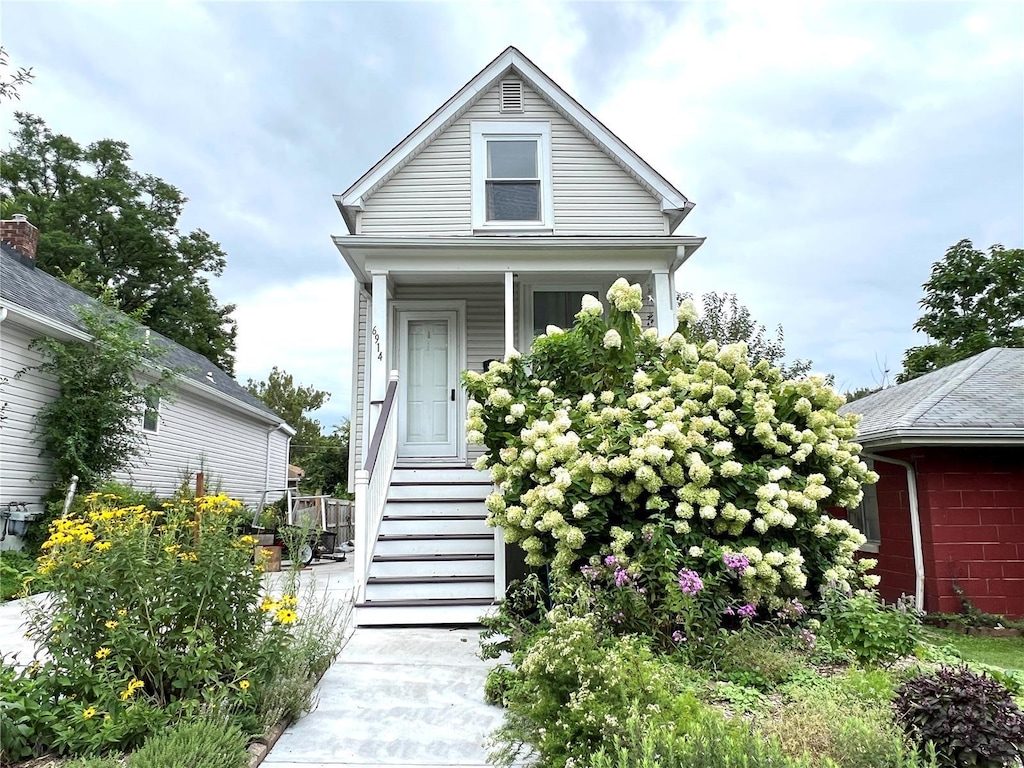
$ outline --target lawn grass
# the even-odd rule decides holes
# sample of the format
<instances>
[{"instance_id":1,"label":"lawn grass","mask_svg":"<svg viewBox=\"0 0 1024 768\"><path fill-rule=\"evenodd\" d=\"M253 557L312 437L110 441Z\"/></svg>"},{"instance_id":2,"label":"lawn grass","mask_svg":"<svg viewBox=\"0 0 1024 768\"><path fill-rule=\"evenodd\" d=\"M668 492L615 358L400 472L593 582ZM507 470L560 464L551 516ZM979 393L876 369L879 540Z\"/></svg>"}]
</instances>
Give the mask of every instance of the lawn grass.
<instances>
[{"instance_id":1,"label":"lawn grass","mask_svg":"<svg viewBox=\"0 0 1024 768\"><path fill-rule=\"evenodd\" d=\"M954 631L936 628L927 628L925 632L925 640L938 646L949 645L955 646L966 660L972 661L1006 669L1024 672L1024 637L992 637L964 635Z\"/></svg>"}]
</instances>

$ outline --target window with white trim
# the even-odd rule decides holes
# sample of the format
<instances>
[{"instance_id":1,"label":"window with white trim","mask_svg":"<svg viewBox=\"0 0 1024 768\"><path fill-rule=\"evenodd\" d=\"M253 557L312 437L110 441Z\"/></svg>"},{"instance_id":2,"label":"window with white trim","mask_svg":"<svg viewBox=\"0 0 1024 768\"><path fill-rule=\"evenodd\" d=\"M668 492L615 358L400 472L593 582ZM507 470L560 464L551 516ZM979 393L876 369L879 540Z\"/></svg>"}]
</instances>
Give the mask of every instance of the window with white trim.
<instances>
[{"instance_id":1,"label":"window with white trim","mask_svg":"<svg viewBox=\"0 0 1024 768\"><path fill-rule=\"evenodd\" d=\"M876 483L862 486L863 496L861 503L854 509L849 510L848 515L849 522L864 534L867 540L866 544L876 547L880 544L880 537L879 514ZM873 461L865 459L869 469L873 469Z\"/></svg>"},{"instance_id":2,"label":"window with white trim","mask_svg":"<svg viewBox=\"0 0 1024 768\"><path fill-rule=\"evenodd\" d=\"M472 123L473 207L473 228L511 229L534 228L550 228L552 224L550 124L546 122L504 122L478 121Z\"/></svg>"},{"instance_id":3,"label":"window with white trim","mask_svg":"<svg viewBox=\"0 0 1024 768\"><path fill-rule=\"evenodd\" d=\"M158 396L146 397L145 407L142 416L142 431L152 433L158 433L159 429L160 405L160 399Z\"/></svg>"}]
</instances>

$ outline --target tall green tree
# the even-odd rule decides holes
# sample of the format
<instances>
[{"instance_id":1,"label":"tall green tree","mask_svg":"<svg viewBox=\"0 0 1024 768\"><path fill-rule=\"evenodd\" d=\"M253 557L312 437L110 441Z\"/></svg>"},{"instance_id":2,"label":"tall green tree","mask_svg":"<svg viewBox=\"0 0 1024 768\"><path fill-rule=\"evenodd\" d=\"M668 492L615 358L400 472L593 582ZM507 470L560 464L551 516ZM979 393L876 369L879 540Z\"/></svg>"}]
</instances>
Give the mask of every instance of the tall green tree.
<instances>
[{"instance_id":1,"label":"tall green tree","mask_svg":"<svg viewBox=\"0 0 1024 768\"><path fill-rule=\"evenodd\" d=\"M764 360L781 369L787 378L796 378L807 374L813 366L812 361L797 359L787 362L782 324L777 326L774 336L769 336L765 326L752 317L749 308L739 302L736 294L711 292L702 295L700 316L693 329L691 340L700 345L712 339L721 345L742 342L747 343L750 360ZM693 298L691 293L678 294L679 301Z\"/></svg>"},{"instance_id":2,"label":"tall green tree","mask_svg":"<svg viewBox=\"0 0 1024 768\"><path fill-rule=\"evenodd\" d=\"M247 380L247 390L259 398L297 431L291 442L290 462L303 468L306 474L301 488L307 491L321 490L329 494L337 495L347 488L347 474L349 439L349 424L337 426L328 434L324 433L322 425L309 414L324 405L330 398L330 392L297 383L293 376L275 366L264 381Z\"/></svg>"},{"instance_id":3,"label":"tall green tree","mask_svg":"<svg viewBox=\"0 0 1024 768\"><path fill-rule=\"evenodd\" d=\"M44 270L62 277L77 269L82 279L80 287L94 286L94 291L111 290L120 308L130 315L142 311L141 320L154 330L203 355L228 372L233 374L236 326L231 316L235 306L219 304L211 291L209 277L221 275L227 261L223 249L203 230L180 232L178 222L187 200L180 190L156 176L133 170L127 143L106 138L83 147L70 137L53 133L39 117L17 111L13 146L0 154L0 195L5 213L24 213L40 231L36 263Z\"/></svg>"},{"instance_id":4,"label":"tall green tree","mask_svg":"<svg viewBox=\"0 0 1024 768\"><path fill-rule=\"evenodd\" d=\"M1000 244L992 245L987 252L975 248L970 240L964 239L949 248L943 259L933 264L929 280L923 286L925 294L920 303L923 313L913 327L929 337L930 343L908 349L904 356L903 371L897 378L897 382L904 382L977 354L993 347L1024 347L1024 248L1006 249Z\"/></svg>"},{"instance_id":5,"label":"tall green tree","mask_svg":"<svg viewBox=\"0 0 1024 768\"><path fill-rule=\"evenodd\" d=\"M19 87L30 83L34 76L31 68L19 67L9 74L4 70L8 65L8 55L4 47L0 46L0 101L20 99Z\"/></svg>"}]
</instances>

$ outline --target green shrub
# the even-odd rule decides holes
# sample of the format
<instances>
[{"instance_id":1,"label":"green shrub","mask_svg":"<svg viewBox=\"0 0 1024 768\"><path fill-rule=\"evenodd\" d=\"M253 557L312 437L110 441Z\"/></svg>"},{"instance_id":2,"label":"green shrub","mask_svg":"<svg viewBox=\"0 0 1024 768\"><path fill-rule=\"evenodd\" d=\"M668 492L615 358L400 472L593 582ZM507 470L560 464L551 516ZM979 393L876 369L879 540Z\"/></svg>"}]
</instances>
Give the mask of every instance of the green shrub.
<instances>
[{"instance_id":1,"label":"green shrub","mask_svg":"<svg viewBox=\"0 0 1024 768\"><path fill-rule=\"evenodd\" d=\"M62 765L62 768L121 768L123 763L120 759L113 757L84 757L72 761L66 762Z\"/></svg>"},{"instance_id":2,"label":"green shrub","mask_svg":"<svg viewBox=\"0 0 1024 768\"><path fill-rule=\"evenodd\" d=\"M507 716L505 725L494 735L497 748L491 758L500 763L510 764L532 749L536 752L539 766L563 766L570 758L578 764L603 746L610 749L616 737L625 735L630 704L636 703L639 719L672 730L676 723L684 722L697 701L678 695L677 682L669 667L650 652L648 640L635 637L609 637L597 631L593 617L557 616L552 628L525 651L515 679L506 687Z\"/></svg>"},{"instance_id":3,"label":"green shrub","mask_svg":"<svg viewBox=\"0 0 1024 768\"><path fill-rule=\"evenodd\" d=\"M499 490L487 499L490 524L503 527L507 541L520 544L530 565L551 564L557 574L577 573L581 567L599 568L598 581L613 579L631 605L645 601L657 625L646 628L664 641L676 632L690 636L698 622L714 630L724 610L751 611L760 618L796 596L834 581L856 588L877 583L877 577L863 575L873 562L855 563L853 554L864 537L845 521L826 516L818 505L856 506L864 483L878 479L861 460L855 441L857 417L836 413L843 400L819 376L789 382L766 362L749 361L744 343L720 348L712 341L699 348L687 339L697 315L689 304L681 307L677 332L661 340L654 331L642 332L635 314L643 302L640 288L619 280L610 289L607 321L599 301L587 296L571 330L551 328L536 340L527 358L514 355L483 373L465 372L463 381L473 400L469 403L468 440L488 448L478 467L489 468ZM686 581L689 591L679 596L684 571L698 576L702 582ZM636 631L623 621L622 634ZM628 622L633 608L620 609Z\"/></svg>"},{"instance_id":4,"label":"green shrub","mask_svg":"<svg viewBox=\"0 0 1024 768\"><path fill-rule=\"evenodd\" d=\"M748 628L727 634L720 651L716 654L719 677L732 682L768 691L792 678L798 671L807 669L800 656L784 639L767 628Z\"/></svg>"},{"instance_id":5,"label":"green shrub","mask_svg":"<svg viewBox=\"0 0 1024 768\"><path fill-rule=\"evenodd\" d=\"M4 601L32 594L45 588L36 571L36 564L33 558L21 551L4 551L0 557L0 600Z\"/></svg>"},{"instance_id":6,"label":"green shrub","mask_svg":"<svg viewBox=\"0 0 1024 768\"><path fill-rule=\"evenodd\" d=\"M726 720L721 714L711 709L702 708L695 711L685 726L684 733L655 729L632 720L625 736L619 738L611 749L600 748L585 764L589 768L811 768L814 764L809 758L790 758L774 743L765 739L740 720ZM832 765L825 761L818 765L827 766Z\"/></svg>"},{"instance_id":7,"label":"green shrub","mask_svg":"<svg viewBox=\"0 0 1024 768\"><path fill-rule=\"evenodd\" d=\"M897 718L908 734L920 745L933 743L943 766L975 765L990 768L1014 765L1024 757L1024 717L1004 686L986 675L980 675L965 667L943 667L934 672L918 675L907 680L898 688L894 706Z\"/></svg>"},{"instance_id":8,"label":"green shrub","mask_svg":"<svg viewBox=\"0 0 1024 768\"><path fill-rule=\"evenodd\" d=\"M38 704L45 716L33 721L32 752L48 749L64 754L96 754L113 748L128 750L175 719L197 713L212 704L224 707L249 728L259 727L258 693L272 685L290 641L289 629L298 619L297 600L292 594L279 600L262 597L260 568L252 563L253 540L236 536L230 520L237 503L220 496L164 504L161 511L148 510L145 505L119 506L106 494L87 495L85 513L53 521L38 565L51 587L51 600L32 617L29 633L49 659L19 676L15 685L29 692L26 707Z\"/></svg>"},{"instance_id":9,"label":"green shrub","mask_svg":"<svg viewBox=\"0 0 1024 768\"><path fill-rule=\"evenodd\" d=\"M849 596L842 595L838 590L830 593L824 601L826 620L822 629L834 643L850 651L859 663L866 665L888 664L906 656L913 654L921 639L920 623L916 614L897 606L885 606L875 593L866 593Z\"/></svg>"},{"instance_id":10,"label":"green shrub","mask_svg":"<svg viewBox=\"0 0 1024 768\"><path fill-rule=\"evenodd\" d=\"M511 688L517 678L513 670L504 666L498 666L489 670L484 687L485 700L489 703L503 707L507 705L507 698Z\"/></svg>"},{"instance_id":11,"label":"green shrub","mask_svg":"<svg viewBox=\"0 0 1024 768\"><path fill-rule=\"evenodd\" d=\"M127 768L246 768L249 761L246 737L239 729L224 721L203 719L196 721L182 721L169 729L148 739L143 746L128 758Z\"/></svg>"},{"instance_id":12,"label":"green shrub","mask_svg":"<svg viewBox=\"0 0 1024 768\"><path fill-rule=\"evenodd\" d=\"M789 690L791 700L761 719L759 725L762 733L778 742L785 753L791 756L811 755L815 761L826 759L841 768L899 768L912 763L913 751L905 742L902 732L893 721L888 703L858 699L857 690L863 687L863 680L842 682L826 681L803 689Z\"/></svg>"}]
</instances>

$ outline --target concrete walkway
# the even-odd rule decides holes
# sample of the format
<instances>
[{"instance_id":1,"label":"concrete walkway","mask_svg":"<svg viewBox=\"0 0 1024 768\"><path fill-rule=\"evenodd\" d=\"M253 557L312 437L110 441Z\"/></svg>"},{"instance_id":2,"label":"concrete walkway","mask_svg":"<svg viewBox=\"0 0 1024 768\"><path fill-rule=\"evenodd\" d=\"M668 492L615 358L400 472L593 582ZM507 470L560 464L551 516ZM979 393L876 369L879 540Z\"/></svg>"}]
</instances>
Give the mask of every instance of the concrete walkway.
<instances>
[{"instance_id":1,"label":"concrete walkway","mask_svg":"<svg viewBox=\"0 0 1024 768\"><path fill-rule=\"evenodd\" d=\"M503 710L485 703L482 693L488 665L477 658L478 631L416 628L389 629L360 628L354 634L320 684L318 707L288 728L263 762L269 768L360 768L398 766L409 768L486 765L487 749L483 746L488 734L503 722Z\"/></svg>"}]
</instances>

